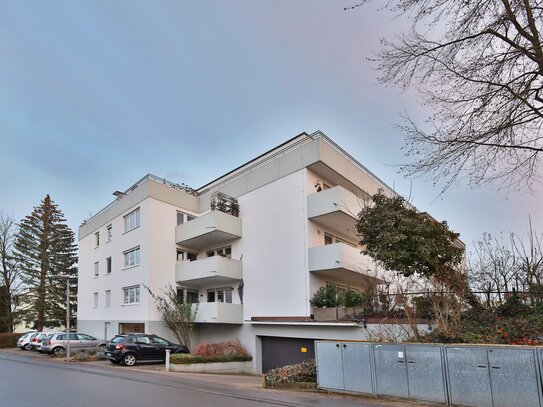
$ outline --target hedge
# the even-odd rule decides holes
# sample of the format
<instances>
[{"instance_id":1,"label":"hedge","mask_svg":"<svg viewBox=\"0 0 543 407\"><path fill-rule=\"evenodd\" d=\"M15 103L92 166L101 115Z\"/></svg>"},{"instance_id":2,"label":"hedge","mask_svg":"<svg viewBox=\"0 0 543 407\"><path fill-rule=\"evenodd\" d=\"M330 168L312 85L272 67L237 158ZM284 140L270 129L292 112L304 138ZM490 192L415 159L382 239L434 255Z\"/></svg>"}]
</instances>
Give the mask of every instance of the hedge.
<instances>
[{"instance_id":1,"label":"hedge","mask_svg":"<svg viewBox=\"0 0 543 407\"><path fill-rule=\"evenodd\" d=\"M0 348L5 348L16 347L17 341L22 335L23 334L17 333L12 333L14 334L6 333L1 333L0 336Z\"/></svg>"},{"instance_id":2,"label":"hedge","mask_svg":"<svg viewBox=\"0 0 543 407\"><path fill-rule=\"evenodd\" d=\"M239 362L251 361L253 357L246 355L236 355L214 356L200 356L185 354L172 354L170 357L170 362L173 364L186 364L209 363Z\"/></svg>"}]
</instances>

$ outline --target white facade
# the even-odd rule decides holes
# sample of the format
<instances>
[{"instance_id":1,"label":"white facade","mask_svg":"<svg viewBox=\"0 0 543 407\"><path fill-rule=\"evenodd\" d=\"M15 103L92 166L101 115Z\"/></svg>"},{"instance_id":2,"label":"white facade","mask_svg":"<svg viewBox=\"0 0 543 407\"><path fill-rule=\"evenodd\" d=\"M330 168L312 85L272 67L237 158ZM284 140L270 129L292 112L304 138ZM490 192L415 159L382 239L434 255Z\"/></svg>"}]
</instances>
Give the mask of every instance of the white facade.
<instances>
[{"instance_id":1,"label":"white facade","mask_svg":"<svg viewBox=\"0 0 543 407\"><path fill-rule=\"evenodd\" d=\"M193 345L206 341L222 341L238 337L254 355L254 371L262 371L264 338L347 339L368 339L368 330L355 323L317 323L311 320L312 311L309 300L315 291L328 282L360 288L381 273L368 257L361 255L354 226L356 216L364 202L380 189L392 194L389 188L321 133L310 135L304 133L192 193L152 176L145 177L80 227L78 331L109 338L122 331L142 331L155 333L173 339L172 335L162 326L146 287L157 293L168 284L182 288L198 299L199 307ZM239 217L224 213L219 209L210 212L211 197L217 191L238 199ZM125 218L139 211L139 225L125 232L125 223L133 226L136 216ZM184 213L183 223L178 226L178 213ZM240 297L240 283L244 293ZM112 271L108 272L109 259Z\"/></svg>"}]
</instances>

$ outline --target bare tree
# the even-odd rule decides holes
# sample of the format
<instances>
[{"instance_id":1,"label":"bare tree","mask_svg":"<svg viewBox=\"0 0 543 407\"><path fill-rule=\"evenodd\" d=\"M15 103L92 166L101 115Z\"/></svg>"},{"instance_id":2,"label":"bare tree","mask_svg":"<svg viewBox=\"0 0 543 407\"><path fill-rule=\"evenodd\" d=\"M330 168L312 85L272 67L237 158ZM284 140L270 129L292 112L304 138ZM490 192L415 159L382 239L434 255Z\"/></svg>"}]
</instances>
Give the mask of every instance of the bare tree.
<instances>
[{"instance_id":1,"label":"bare tree","mask_svg":"<svg viewBox=\"0 0 543 407\"><path fill-rule=\"evenodd\" d=\"M0 303L2 303L0 307L0 327L4 326L12 334L16 320L16 316L18 303L18 296L22 293L23 284L20 277L20 269L19 265L13 256L13 246L17 230L17 227L14 219L0 212L0 289L3 289L0 293Z\"/></svg>"},{"instance_id":2,"label":"bare tree","mask_svg":"<svg viewBox=\"0 0 543 407\"><path fill-rule=\"evenodd\" d=\"M445 189L458 179L466 179L473 185L488 183L507 188L521 189L541 180L539 161L543 148L542 126L543 51L541 36L543 17L543 0L386 0L383 8L407 17L411 23L410 31L391 40L384 40L375 60L381 72L380 82L405 89L413 86L418 90L424 104L431 112L424 125L418 125L407 113L403 117L404 121L399 126L406 139L406 153L415 159L401 168L409 175L425 175L435 180L445 180ZM356 8L374 0L364 0L350 8Z\"/></svg>"}]
</instances>

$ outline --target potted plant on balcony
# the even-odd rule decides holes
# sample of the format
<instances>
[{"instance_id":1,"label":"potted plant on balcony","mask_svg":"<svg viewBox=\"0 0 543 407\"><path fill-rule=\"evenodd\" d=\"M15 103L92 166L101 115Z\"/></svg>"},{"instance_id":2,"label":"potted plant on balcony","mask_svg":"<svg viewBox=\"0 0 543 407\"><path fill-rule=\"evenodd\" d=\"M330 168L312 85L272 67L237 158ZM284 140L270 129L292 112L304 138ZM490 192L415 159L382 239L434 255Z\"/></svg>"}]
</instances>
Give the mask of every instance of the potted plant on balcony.
<instances>
[{"instance_id":1,"label":"potted plant on balcony","mask_svg":"<svg viewBox=\"0 0 543 407\"><path fill-rule=\"evenodd\" d=\"M320 288L319 288L310 301L310 304L314 307L313 311L314 319L321 321L330 321L338 319L338 307L341 303L341 297L338 292L337 286L334 284L328 284Z\"/></svg>"},{"instance_id":2,"label":"potted plant on balcony","mask_svg":"<svg viewBox=\"0 0 543 407\"><path fill-rule=\"evenodd\" d=\"M338 309L338 319L351 320L355 319L359 319L363 313L365 308L368 304L368 299L365 294L355 290L349 288L342 294L342 307Z\"/></svg>"}]
</instances>

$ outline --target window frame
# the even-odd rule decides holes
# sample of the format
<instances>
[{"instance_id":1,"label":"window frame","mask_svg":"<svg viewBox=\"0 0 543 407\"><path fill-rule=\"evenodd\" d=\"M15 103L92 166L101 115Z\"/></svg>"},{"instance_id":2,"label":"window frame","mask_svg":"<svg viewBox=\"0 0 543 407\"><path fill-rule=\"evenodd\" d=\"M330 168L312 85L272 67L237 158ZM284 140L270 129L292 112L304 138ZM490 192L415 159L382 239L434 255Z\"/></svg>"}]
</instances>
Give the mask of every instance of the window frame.
<instances>
[{"instance_id":1,"label":"window frame","mask_svg":"<svg viewBox=\"0 0 543 407\"><path fill-rule=\"evenodd\" d=\"M141 218L140 207L138 207L133 210L127 214L123 216L124 228L124 233L127 233L139 227L141 223ZM134 219L134 223L135 224L131 225L132 221L133 218Z\"/></svg>"},{"instance_id":2,"label":"window frame","mask_svg":"<svg viewBox=\"0 0 543 407\"><path fill-rule=\"evenodd\" d=\"M105 290L105 302L104 307L107 308L111 308L111 290Z\"/></svg>"},{"instance_id":3,"label":"window frame","mask_svg":"<svg viewBox=\"0 0 543 407\"><path fill-rule=\"evenodd\" d=\"M98 231L94 233L95 241L95 248L98 248L100 245L100 232Z\"/></svg>"},{"instance_id":4,"label":"window frame","mask_svg":"<svg viewBox=\"0 0 543 407\"><path fill-rule=\"evenodd\" d=\"M112 270L112 258L111 256L106 258L106 275L107 275L111 274Z\"/></svg>"},{"instance_id":5,"label":"window frame","mask_svg":"<svg viewBox=\"0 0 543 407\"><path fill-rule=\"evenodd\" d=\"M123 293L123 303L121 303L125 306L130 305L135 305L140 304L141 300L141 292L140 285L134 285L132 286L122 287ZM134 293L135 294L131 295L132 291L132 289ZM131 298L135 299L131 301L130 302ZM127 299L128 297L128 301L127 303Z\"/></svg>"},{"instance_id":6,"label":"window frame","mask_svg":"<svg viewBox=\"0 0 543 407\"><path fill-rule=\"evenodd\" d=\"M99 262L94 262L94 278L99 277Z\"/></svg>"},{"instance_id":7,"label":"window frame","mask_svg":"<svg viewBox=\"0 0 543 407\"><path fill-rule=\"evenodd\" d=\"M99 300L98 296L98 292L94 292L93 295L93 309L97 309L98 307L99 301L97 300Z\"/></svg>"},{"instance_id":8,"label":"window frame","mask_svg":"<svg viewBox=\"0 0 543 407\"><path fill-rule=\"evenodd\" d=\"M122 269L128 269L130 268L139 266L141 263L141 250L139 245L135 247L127 250L123 252L124 264L124 268ZM131 263L130 253L135 253L134 256L134 263ZM128 258L128 262L127 264L127 260Z\"/></svg>"},{"instance_id":9,"label":"window frame","mask_svg":"<svg viewBox=\"0 0 543 407\"><path fill-rule=\"evenodd\" d=\"M110 242L112 239L112 224L108 224L106 228L107 240L106 242Z\"/></svg>"}]
</instances>

